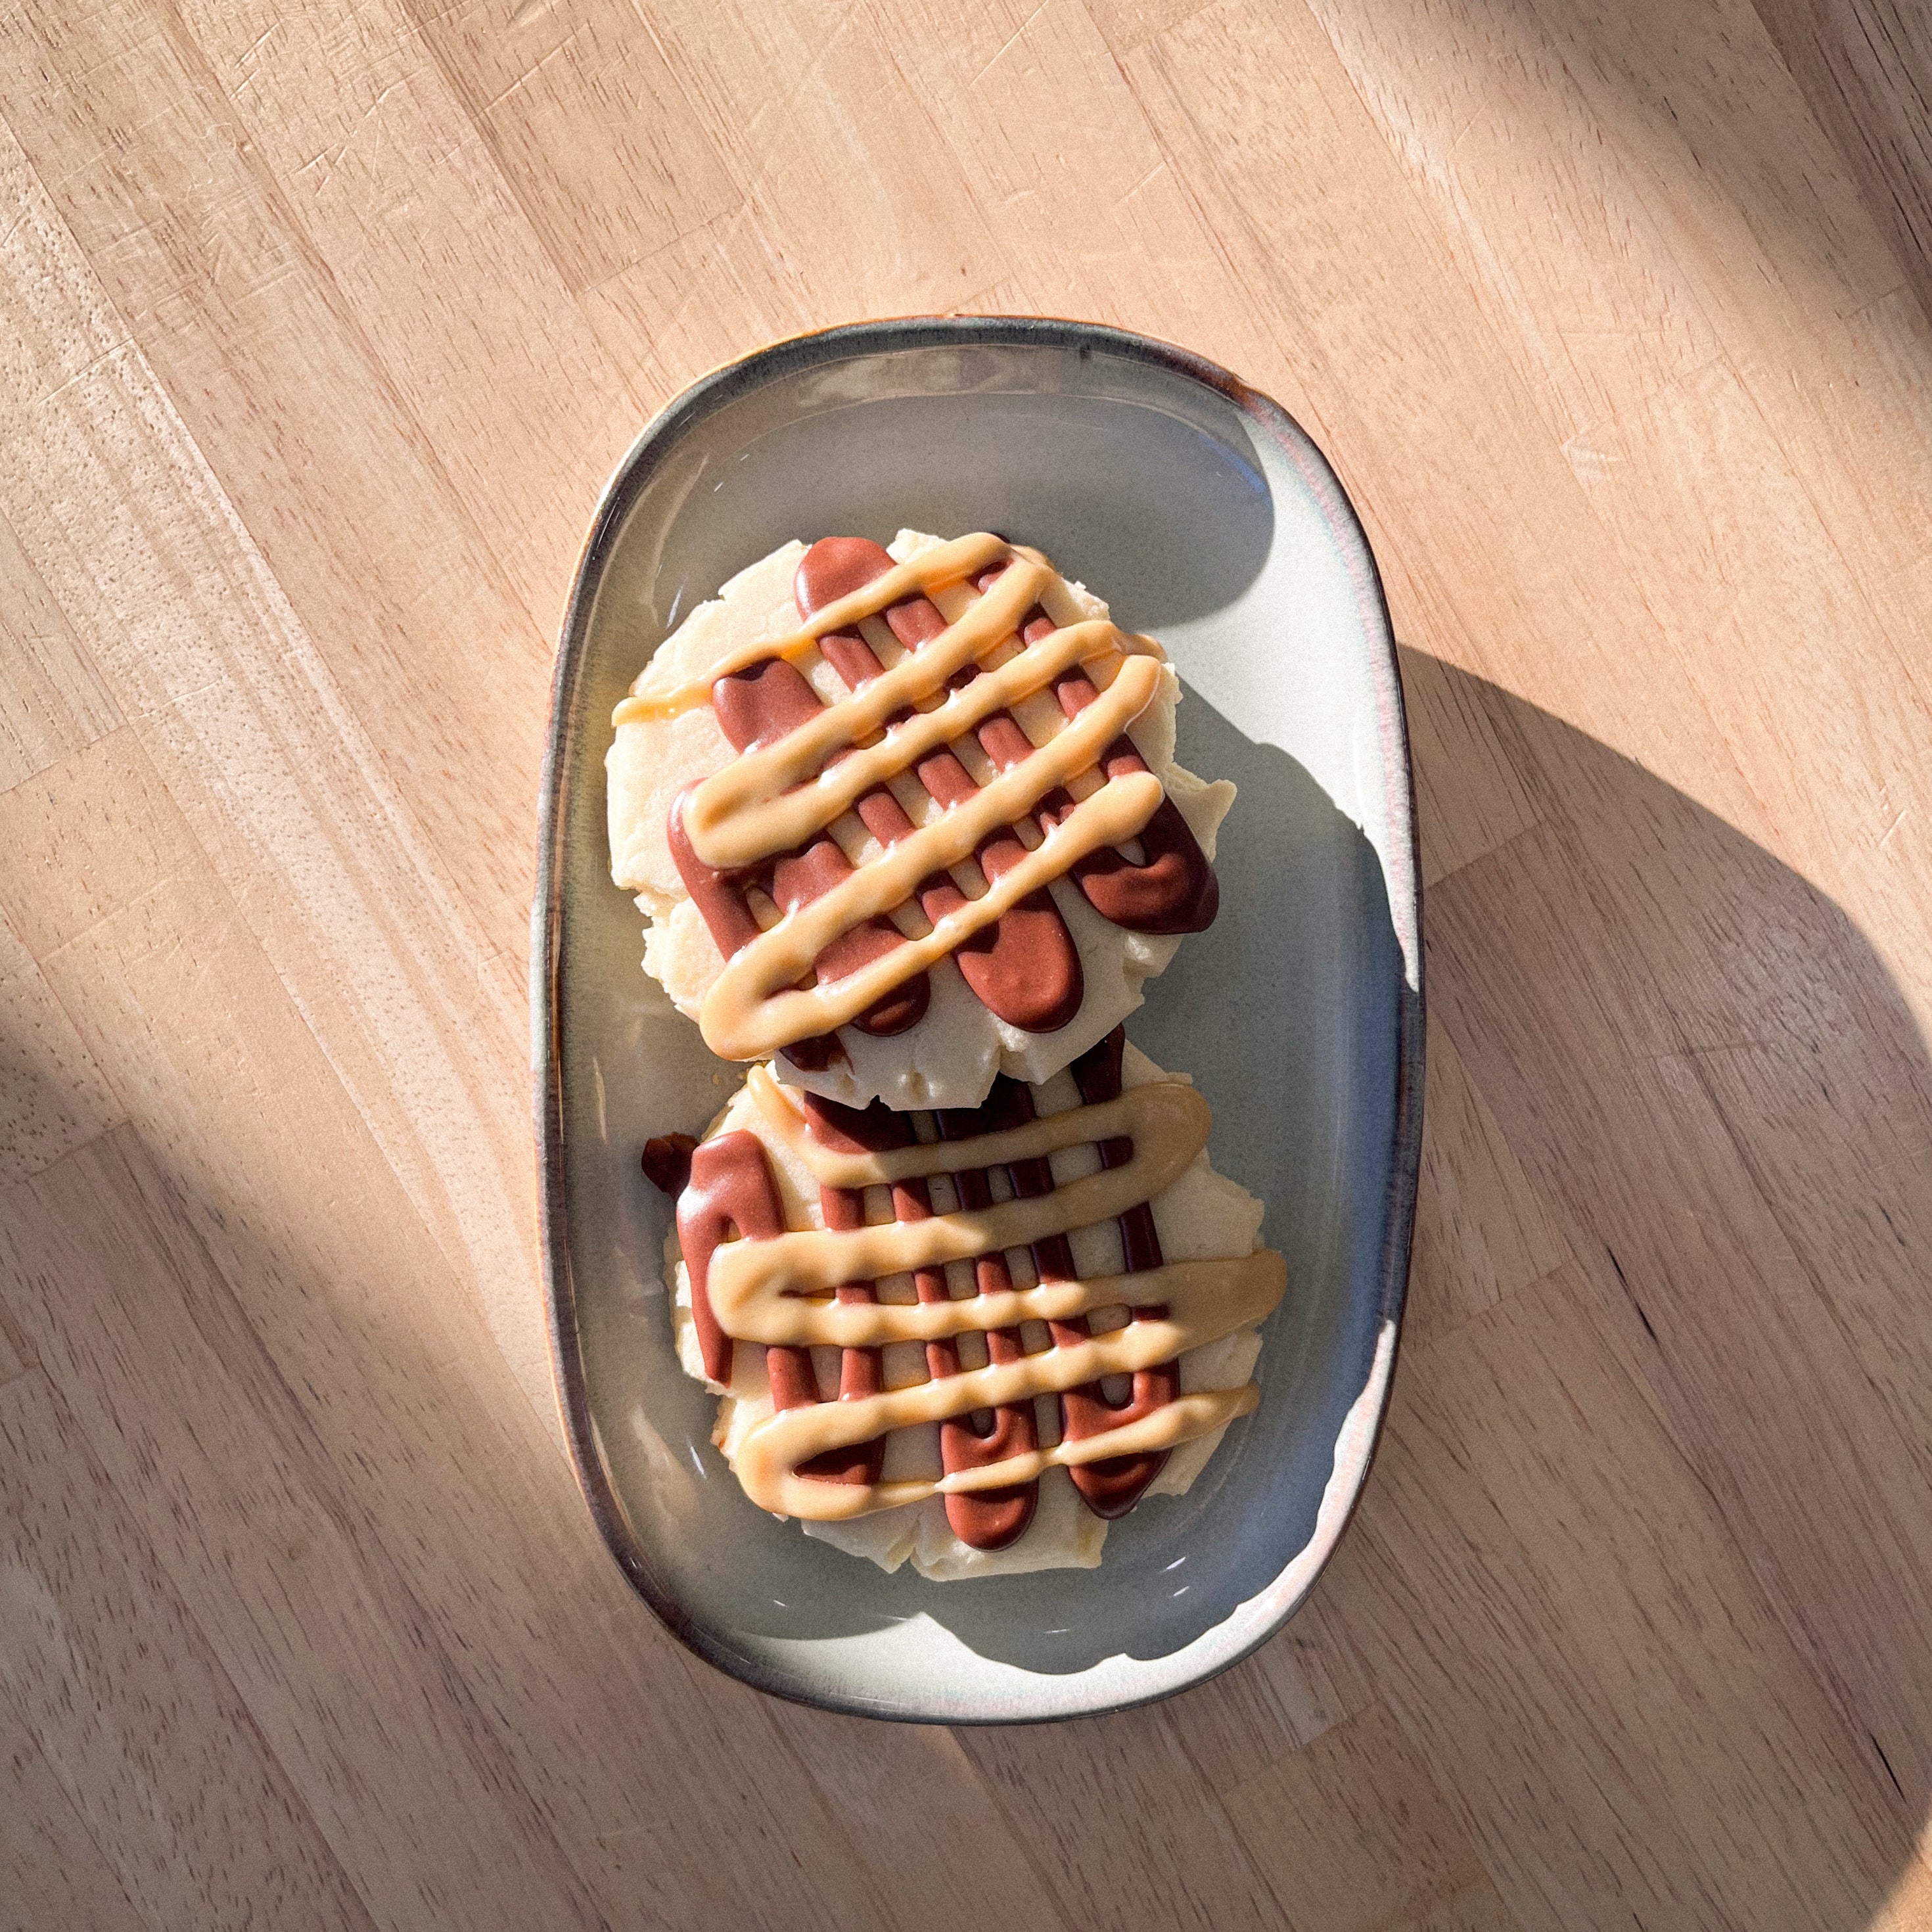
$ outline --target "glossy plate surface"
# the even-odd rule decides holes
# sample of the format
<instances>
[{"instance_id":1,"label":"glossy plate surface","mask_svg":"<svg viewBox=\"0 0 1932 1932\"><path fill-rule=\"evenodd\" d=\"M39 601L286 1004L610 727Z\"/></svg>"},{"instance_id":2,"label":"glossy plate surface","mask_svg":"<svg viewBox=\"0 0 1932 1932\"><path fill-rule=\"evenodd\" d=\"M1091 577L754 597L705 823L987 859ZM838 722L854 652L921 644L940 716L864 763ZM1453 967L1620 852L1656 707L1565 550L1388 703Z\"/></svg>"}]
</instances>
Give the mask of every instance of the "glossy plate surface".
<instances>
[{"instance_id":1,"label":"glossy plate surface","mask_svg":"<svg viewBox=\"0 0 1932 1932\"><path fill-rule=\"evenodd\" d=\"M1418 880L1408 750L1393 645L1373 562L1356 519L1324 458L1290 418L1216 368L1147 339L1072 323L971 318L865 324L777 345L698 382L650 425L612 478L580 566L557 662L533 927L534 1058L547 1286L561 1397L580 1476L601 1531L637 1588L678 1636L712 1662L766 1690L854 1712L910 1720L1010 1722L1094 1713L1167 1695L1239 1660L1292 1614L1328 1556L1360 1488L1384 1405L1404 1293L1420 1122L1422 1031ZM886 540L902 525L952 535L986 528L1036 545L1109 601L1118 622L1161 638L1184 679L1179 756L1194 771L1240 787L1221 838L1221 916L1153 982L1129 1036L1164 1066L1190 1073L1214 1108L1214 1162L1268 1202L1264 1238L1288 1257L1289 1293L1264 1330L1259 1411L1240 1424L1185 1498L1152 1498L1112 1528L1100 1569L938 1585L841 1554L753 1508L709 1442L713 1402L676 1364L663 1277L670 1206L639 1174L639 1148L654 1133L701 1131L738 1082L640 970L641 918L608 878L603 768L612 708L656 645L725 578L787 539L854 532Z\"/></svg>"}]
</instances>

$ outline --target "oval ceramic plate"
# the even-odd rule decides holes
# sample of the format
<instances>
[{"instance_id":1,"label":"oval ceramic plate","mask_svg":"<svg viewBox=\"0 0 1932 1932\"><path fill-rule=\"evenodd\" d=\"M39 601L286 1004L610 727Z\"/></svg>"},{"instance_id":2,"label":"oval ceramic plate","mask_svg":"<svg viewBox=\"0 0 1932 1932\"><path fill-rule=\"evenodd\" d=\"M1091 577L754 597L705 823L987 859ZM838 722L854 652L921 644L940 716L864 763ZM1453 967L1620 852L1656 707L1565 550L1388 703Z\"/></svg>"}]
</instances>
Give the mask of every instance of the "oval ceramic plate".
<instances>
[{"instance_id":1,"label":"oval ceramic plate","mask_svg":"<svg viewBox=\"0 0 1932 1932\"><path fill-rule=\"evenodd\" d=\"M556 666L533 932L534 1048L547 1287L560 1394L578 1473L602 1534L640 1593L678 1636L712 1663L764 1690L857 1714L941 1721L1028 1720L1102 1712L1167 1695L1238 1661L1292 1613L1334 1546L1365 1477L1388 1390L1406 1282L1421 1114L1420 944L1411 779L1395 653L1374 563L1352 509L1320 452L1282 410L1212 365L1149 340L1085 325L1000 318L867 323L776 345L700 381L650 424L609 484L579 567ZM1220 842L1221 915L1154 981L1129 1035L1164 1066L1190 1073L1215 1108L1213 1160L1268 1203L1264 1238L1288 1258L1289 1291L1265 1329L1260 1400L1184 1498L1151 1498L1111 1529L1101 1568L939 1584L844 1555L750 1505L709 1439L714 1403L674 1359L662 1264L670 1206L640 1175L643 1141L673 1130L700 1132L738 1082L640 970L641 917L608 878L603 766L613 706L662 639L734 572L789 538L856 532L886 540L903 525L950 535L986 528L1036 545L1109 601L1120 622L1162 639L1184 679L1179 755L1192 770L1240 788Z\"/></svg>"}]
</instances>

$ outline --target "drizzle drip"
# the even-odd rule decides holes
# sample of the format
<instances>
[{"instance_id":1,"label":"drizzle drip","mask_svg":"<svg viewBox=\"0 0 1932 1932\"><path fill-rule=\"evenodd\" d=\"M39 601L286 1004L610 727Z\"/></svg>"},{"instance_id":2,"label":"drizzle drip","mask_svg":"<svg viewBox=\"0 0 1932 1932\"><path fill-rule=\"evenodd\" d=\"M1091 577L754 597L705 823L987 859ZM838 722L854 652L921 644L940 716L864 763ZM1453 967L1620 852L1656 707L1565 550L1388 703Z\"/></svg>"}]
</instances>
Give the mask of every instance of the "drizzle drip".
<instances>
[{"instance_id":1,"label":"drizzle drip","mask_svg":"<svg viewBox=\"0 0 1932 1932\"><path fill-rule=\"evenodd\" d=\"M1056 1031L1078 1012L1083 990L1078 952L1047 887L1070 873L1092 907L1118 926L1155 934L1202 930L1215 917L1219 886L1198 841L1126 734L1160 686L1159 648L1100 621L1056 627L1039 600L1057 580L1042 558L980 535L940 545L900 566L868 539L827 538L808 550L794 582L802 631L734 651L700 683L626 699L614 722L668 718L708 699L738 758L674 802L667 830L677 870L728 963L704 1001L700 1025L714 1052L740 1060L782 1049L805 1066L830 1064L842 1024L880 1035L904 1032L926 1012L929 967L952 954L968 986L997 1017L1030 1032ZM1013 713L1016 701L1051 689L1066 723L1036 746ZM844 812L854 812L883 850L855 869L830 831ZM845 698L824 704L796 665L814 646L848 688ZM887 667L859 627L880 616L907 655ZM892 782L917 784L937 808L916 821ZM974 599L950 624L930 594L952 586ZM971 743L992 767L986 784L976 784L956 749ZM902 930L892 916L916 903L930 931ZM970 863L986 883L975 896L952 870ZM778 910L775 921L759 918L754 890Z\"/></svg>"},{"instance_id":2,"label":"drizzle drip","mask_svg":"<svg viewBox=\"0 0 1932 1932\"><path fill-rule=\"evenodd\" d=\"M641 1166L644 1174L661 1192L676 1198L689 1181L692 1157L699 1143L694 1136L682 1132L648 1139L641 1152Z\"/></svg>"},{"instance_id":3,"label":"drizzle drip","mask_svg":"<svg viewBox=\"0 0 1932 1932\"><path fill-rule=\"evenodd\" d=\"M707 1277L719 1246L729 1238L749 1242L770 1239L785 1230L784 1214L758 1138L742 1129L699 1144L692 1157L688 1182L679 1199L676 1215L680 1244L690 1276L694 1318L706 1375L716 1383L728 1383L733 1372L734 1342L713 1312Z\"/></svg>"},{"instance_id":4,"label":"drizzle drip","mask_svg":"<svg viewBox=\"0 0 1932 1932\"><path fill-rule=\"evenodd\" d=\"M1088 1508L1109 1518L1133 1507L1177 1444L1208 1432L1253 1406L1254 1388L1180 1394L1177 1358L1185 1352L1261 1320L1282 1293L1286 1266L1272 1250L1214 1261L1164 1262L1150 1204L1205 1144L1208 1110L1190 1087L1164 1080L1123 1090L1120 1030L1074 1063L1081 1106L1036 1119L1028 1088L1002 1077L982 1107L928 1116L936 1140L921 1141L913 1115L789 1096L761 1067L750 1076L759 1130L737 1129L700 1147L677 1214L698 1337L710 1379L728 1382L734 1342L764 1346L775 1412L742 1438L734 1464L752 1499L778 1513L836 1520L944 1495L954 1532L973 1547L1001 1549L1025 1532L1046 1467L1066 1466ZM938 1479L882 1480L884 1436L924 1421L939 1424L943 1474ZM818 1181L824 1228L787 1229L766 1141L796 1156ZM1118 1226L1126 1267L1119 1276L1080 1280L1068 1238L1072 1230L1111 1219ZM908 1340L923 1343L928 1380L896 1390L882 1387L883 1347ZM1095 1145L1100 1172L1056 1187L1047 1157L1057 1149ZM842 1349L837 1399L824 1398L811 1369L811 1346ZM1041 1447L1032 1402L1045 1394L1059 1398L1060 1441ZM915 1304L881 1304L872 1284L902 1272L914 1276ZM893 1221L866 1225L862 1189L890 1189ZM956 1260L973 1264L974 1292L954 1300L944 1271ZM1124 1306L1132 1312L1125 1327L1094 1334L1089 1315ZM986 1339L986 1366L964 1366L958 1340L969 1333ZM940 1174L950 1178L958 1208L937 1213L928 1184ZM1009 1254L1029 1251L1037 1285L1016 1288ZM1028 1354L1021 1324L1045 1322L1052 1346ZM1129 1396L1110 1402L1101 1384L1111 1374L1131 1377ZM1012 1198L997 1202L989 1176L1004 1173Z\"/></svg>"}]
</instances>

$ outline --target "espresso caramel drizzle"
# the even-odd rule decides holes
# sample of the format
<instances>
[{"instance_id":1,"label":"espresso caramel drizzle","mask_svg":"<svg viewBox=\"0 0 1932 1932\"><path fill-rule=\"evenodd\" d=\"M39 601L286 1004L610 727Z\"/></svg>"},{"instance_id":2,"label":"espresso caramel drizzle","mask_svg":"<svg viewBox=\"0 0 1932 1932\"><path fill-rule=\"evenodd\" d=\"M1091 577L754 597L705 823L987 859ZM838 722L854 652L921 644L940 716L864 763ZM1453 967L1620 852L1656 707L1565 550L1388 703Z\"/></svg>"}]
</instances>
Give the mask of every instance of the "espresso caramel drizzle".
<instances>
[{"instance_id":1,"label":"espresso caramel drizzle","mask_svg":"<svg viewBox=\"0 0 1932 1932\"><path fill-rule=\"evenodd\" d=\"M1055 627L1039 601L1055 578L1042 558L983 535L936 547L902 566L864 538L826 538L806 553L794 586L802 630L730 652L705 681L625 700L614 722L670 717L708 697L739 758L680 796L667 829L677 868L728 963L700 1009L700 1027L714 1052L741 1060L782 1048L805 1066L829 1064L838 1026L897 1034L924 1014L929 968L952 954L970 988L998 1017L1030 1031L1054 1031L1078 1011L1082 990L1078 952L1046 887L1070 872L1094 908L1119 926L1154 934L1201 930L1215 916L1219 889L1198 842L1126 735L1160 686L1158 648L1098 621ZM1013 704L1050 688L1068 722L1037 747L1012 715ZM847 811L854 811L884 849L865 866L850 867L829 829ZM815 646L849 688L838 703L823 704L794 662ZM910 772L940 810L917 826L889 784ZM880 615L908 654L888 669L857 628ZM989 760L994 776L980 787L951 747L970 739ZM890 915L916 901L932 929L904 937ZM932 593L971 587L974 598L949 624ZM988 890L969 898L948 868L975 860ZM767 930L747 893L762 889L783 915Z\"/></svg>"},{"instance_id":2,"label":"espresso caramel drizzle","mask_svg":"<svg viewBox=\"0 0 1932 1932\"><path fill-rule=\"evenodd\" d=\"M787 1230L760 1135L740 1129L700 1147L677 1217L707 1376L728 1381L734 1340L764 1346L775 1413L746 1436L734 1463L748 1495L772 1511L830 1521L944 1495L954 1532L974 1547L1001 1548L1024 1532L1045 1468L1067 1466L1087 1506L1104 1517L1123 1514L1145 1492L1172 1448L1252 1408L1253 1388L1180 1394L1177 1358L1265 1316L1283 1292L1285 1264L1272 1250L1213 1261L1164 1262L1148 1204L1191 1162L1206 1142L1208 1109L1191 1088L1167 1080L1121 1090L1120 1030L1074 1064L1083 1106L1036 1120L1028 1089L1003 1078L983 1107L937 1116L939 1142L920 1142L910 1116L790 1096L760 1067L749 1078L764 1134L796 1156L818 1183L824 1229ZM884 1436L922 1421L940 1424L943 1474L938 1480L881 1480ZM1066 1237L1074 1229L1112 1218L1119 1222L1126 1267L1120 1275L1079 1280ZM924 1344L928 1380L896 1390L880 1386L879 1350L903 1341ZM1046 1156L1082 1143L1097 1145L1101 1172L1056 1188ZM816 1344L842 1349L838 1400L820 1397L808 1352ZM1034 1426L1033 1397L1060 1397L1061 1440L1043 1448ZM910 1272L919 1298L911 1304L880 1303L871 1284ZM894 1221L865 1224L862 1189L891 1189ZM974 1263L975 1292L953 1300L944 1269L955 1260ZM928 1182L939 1173L952 1179L959 1207L934 1213ZM958 1339L971 1333L986 1338L986 1366L963 1368ZM1088 1316L1124 1305L1133 1313L1126 1326L1094 1336ZM1029 1249L1037 1285L1016 1288L1006 1255ZM1046 1323L1052 1346L1027 1354L1021 1323ZM1124 1402L1108 1400L1101 1380L1114 1374L1133 1378ZM996 1202L987 1176L1004 1169L1012 1198Z\"/></svg>"}]
</instances>

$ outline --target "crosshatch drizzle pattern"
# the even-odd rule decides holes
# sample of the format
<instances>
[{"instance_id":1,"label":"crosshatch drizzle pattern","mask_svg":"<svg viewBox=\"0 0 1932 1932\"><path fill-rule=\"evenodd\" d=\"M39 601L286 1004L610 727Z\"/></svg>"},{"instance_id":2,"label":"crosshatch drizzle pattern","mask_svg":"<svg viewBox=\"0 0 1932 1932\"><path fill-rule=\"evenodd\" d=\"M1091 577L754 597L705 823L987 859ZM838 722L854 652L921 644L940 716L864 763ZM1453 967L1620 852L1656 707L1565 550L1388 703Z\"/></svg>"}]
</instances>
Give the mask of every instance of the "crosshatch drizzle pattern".
<instances>
[{"instance_id":1,"label":"crosshatch drizzle pattern","mask_svg":"<svg viewBox=\"0 0 1932 1932\"><path fill-rule=\"evenodd\" d=\"M751 1084L764 1133L736 1128L696 1148L677 1215L706 1376L729 1384L737 1347L762 1344L773 1413L738 1444L734 1465L752 1499L782 1513L830 1521L944 1496L951 1528L970 1547L1000 1550L1023 1535L1034 1514L1042 1471L1064 1466L1086 1508L1105 1519L1123 1515L1143 1496L1175 1444L1207 1433L1253 1407L1254 1387L1181 1392L1178 1358L1266 1316L1286 1286L1282 1258L1270 1250L1210 1260L1166 1261L1151 1204L1205 1146L1209 1110L1190 1086L1168 1079L1123 1088L1124 1035L1120 1028L1072 1064L1079 1106L1036 1118L1031 1089L1002 1077L981 1107L918 1115L792 1096L758 1068ZM788 1226L764 1136L799 1156L817 1179L823 1229ZM940 1475L888 1475L886 1439L895 1430L938 1424ZM1103 1222L1118 1231L1120 1272L1082 1278L1070 1236ZM889 1386L884 1350L904 1342L922 1346L923 1376ZM1098 1156L1094 1173L1056 1185L1050 1154L1084 1145ZM835 1385L823 1386L811 1349L838 1347ZM885 1303L878 1283L910 1274L915 1299ZM868 1220L866 1187L890 1190L890 1222ZM971 1285L956 1296L946 1264L962 1264ZM1052 1397L1045 1430L1035 1399Z\"/></svg>"},{"instance_id":2,"label":"crosshatch drizzle pattern","mask_svg":"<svg viewBox=\"0 0 1932 1932\"><path fill-rule=\"evenodd\" d=\"M738 758L680 795L669 812L667 838L680 874L728 964L705 1001L700 1022L713 1050L738 1059L782 1048L802 1066L832 1064L838 1024L888 1036L915 1026L928 1010L929 967L951 955L973 993L998 1018L1028 1031L1055 1032L1078 1012L1083 994L1080 957L1048 886L1069 874L1094 910L1118 927L1154 935L1199 932L1216 916L1219 886L1196 836L1126 734L1160 687L1159 648L1100 620L1058 626L1039 600L1054 575L1042 559L979 535L929 549L902 565L871 540L838 536L812 544L798 568L794 597L803 629L735 652L696 684L626 699L615 723L658 719L707 700ZM828 705L795 661L814 646L848 694ZM880 849L856 866L832 826L848 811ZM1040 692L1057 701L1058 721L1030 733L1013 708ZM889 664L860 626L882 618L899 656ZM970 588L973 598L950 623L931 593Z\"/></svg>"}]
</instances>

